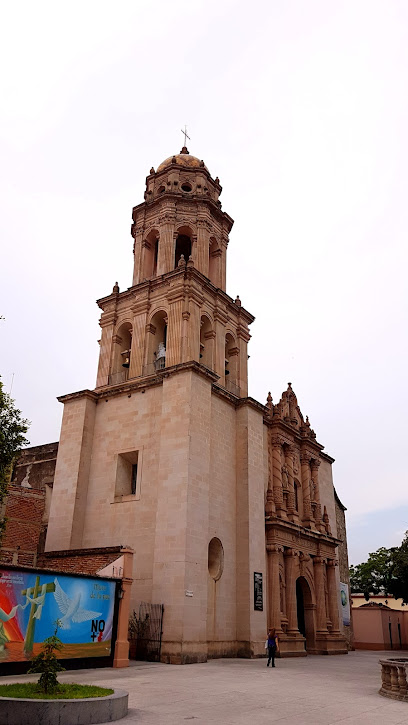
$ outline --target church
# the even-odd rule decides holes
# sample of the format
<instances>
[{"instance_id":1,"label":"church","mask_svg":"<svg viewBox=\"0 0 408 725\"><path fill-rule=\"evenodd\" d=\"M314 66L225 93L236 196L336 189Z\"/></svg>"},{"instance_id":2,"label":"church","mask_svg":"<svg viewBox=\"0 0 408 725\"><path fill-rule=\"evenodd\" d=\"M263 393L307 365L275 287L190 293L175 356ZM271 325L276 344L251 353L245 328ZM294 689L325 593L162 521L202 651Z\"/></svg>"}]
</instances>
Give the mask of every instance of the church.
<instances>
[{"instance_id":1,"label":"church","mask_svg":"<svg viewBox=\"0 0 408 725\"><path fill-rule=\"evenodd\" d=\"M220 204L221 184L201 160L191 155L184 145L180 153L169 157L147 175L144 201L134 207L132 229L134 261L132 286L122 292L116 283L111 293L99 300L101 335L96 387L61 396L64 409L45 547L46 552L123 545L133 549L132 607L142 602L164 603L161 661L172 663L204 662L211 657L262 656L268 626L278 631L282 656L347 653L347 634L341 618L339 552L346 552L345 529L340 531L339 503L332 482L332 463L300 409L290 382L277 405L268 394L266 405L248 397L247 347L253 315L226 293L227 250L233 221Z\"/></svg>"}]
</instances>

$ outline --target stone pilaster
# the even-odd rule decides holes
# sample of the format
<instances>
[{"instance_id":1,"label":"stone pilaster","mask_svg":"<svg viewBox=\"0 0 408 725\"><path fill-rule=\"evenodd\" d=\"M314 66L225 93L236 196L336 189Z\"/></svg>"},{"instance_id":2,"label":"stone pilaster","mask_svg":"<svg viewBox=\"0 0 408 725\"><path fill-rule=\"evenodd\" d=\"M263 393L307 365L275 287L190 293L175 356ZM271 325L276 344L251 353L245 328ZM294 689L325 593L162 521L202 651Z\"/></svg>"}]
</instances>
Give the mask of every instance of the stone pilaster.
<instances>
[{"instance_id":1,"label":"stone pilaster","mask_svg":"<svg viewBox=\"0 0 408 725\"><path fill-rule=\"evenodd\" d=\"M98 369L96 387L100 387L108 384L111 363L112 347L112 341L114 328L117 318L116 312L106 312L101 315L100 324L102 331L100 346L100 352Z\"/></svg>"},{"instance_id":2,"label":"stone pilaster","mask_svg":"<svg viewBox=\"0 0 408 725\"><path fill-rule=\"evenodd\" d=\"M131 307L134 314L133 322L132 343L129 374L129 379L143 375L143 364L145 352L146 340L146 328L147 316L149 308L149 304L148 300L143 300Z\"/></svg>"},{"instance_id":3,"label":"stone pilaster","mask_svg":"<svg viewBox=\"0 0 408 725\"><path fill-rule=\"evenodd\" d=\"M297 615L296 581L296 560L297 552L292 549L285 549L284 553L285 561L286 596L286 611L288 622L288 634L299 634L298 628Z\"/></svg>"},{"instance_id":4,"label":"stone pilaster","mask_svg":"<svg viewBox=\"0 0 408 725\"><path fill-rule=\"evenodd\" d=\"M181 348L182 336L183 318L184 296L184 290L180 288L171 291L168 295L169 302L168 327L166 358L166 367L181 363Z\"/></svg>"},{"instance_id":5,"label":"stone pilaster","mask_svg":"<svg viewBox=\"0 0 408 725\"><path fill-rule=\"evenodd\" d=\"M214 311L214 316L216 336L215 343L215 371L220 377L219 381L221 385L225 385L225 326L228 320L228 317L224 311L217 307Z\"/></svg>"},{"instance_id":6,"label":"stone pilaster","mask_svg":"<svg viewBox=\"0 0 408 725\"><path fill-rule=\"evenodd\" d=\"M293 462L294 446L287 446L285 450L285 462L288 474L288 517L290 521L294 522L298 522L299 517L295 507L294 473L293 470Z\"/></svg>"},{"instance_id":7,"label":"stone pilaster","mask_svg":"<svg viewBox=\"0 0 408 725\"><path fill-rule=\"evenodd\" d=\"M282 478L281 443L279 437L274 437L272 440L272 458L273 480L273 492L277 515L281 517L286 517L286 509L283 495Z\"/></svg>"},{"instance_id":8,"label":"stone pilaster","mask_svg":"<svg viewBox=\"0 0 408 725\"><path fill-rule=\"evenodd\" d=\"M327 617L325 599L324 572L325 561L321 556L316 556L313 560L315 590L316 596L316 604L317 634L321 634L328 635L327 626Z\"/></svg>"},{"instance_id":9,"label":"stone pilaster","mask_svg":"<svg viewBox=\"0 0 408 725\"><path fill-rule=\"evenodd\" d=\"M267 544L268 560L268 627L273 628L279 631L281 630L280 588L279 569L280 553L282 552L282 548L275 544Z\"/></svg>"},{"instance_id":10,"label":"stone pilaster","mask_svg":"<svg viewBox=\"0 0 408 725\"><path fill-rule=\"evenodd\" d=\"M312 497L312 505L314 509L314 515L316 527L320 532L324 532L325 528L322 519L322 512L320 500L320 495L318 473L319 472L320 460L313 460L311 466L311 473L313 494Z\"/></svg>"},{"instance_id":11,"label":"stone pilaster","mask_svg":"<svg viewBox=\"0 0 408 725\"><path fill-rule=\"evenodd\" d=\"M175 247L177 235L174 230L175 226L175 217L171 214L164 214L162 218L162 223L160 227L160 233L157 268L157 275L159 276L173 269L174 265Z\"/></svg>"},{"instance_id":12,"label":"stone pilaster","mask_svg":"<svg viewBox=\"0 0 408 725\"><path fill-rule=\"evenodd\" d=\"M310 528L312 524L313 519L310 492L310 460L307 454L303 453L301 455L301 478L302 484L303 506L303 520L302 522L304 526Z\"/></svg>"},{"instance_id":13,"label":"stone pilaster","mask_svg":"<svg viewBox=\"0 0 408 725\"><path fill-rule=\"evenodd\" d=\"M251 337L247 329L241 325L238 325L237 334L239 342L239 351L238 374L238 386L240 390L240 397L246 397L248 394L248 358L247 345Z\"/></svg>"},{"instance_id":14,"label":"stone pilaster","mask_svg":"<svg viewBox=\"0 0 408 725\"><path fill-rule=\"evenodd\" d=\"M338 562L332 559L333 560L328 560L326 569L329 605L329 615L332 625L332 634L340 634L338 602L337 593L336 568Z\"/></svg>"}]
</instances>

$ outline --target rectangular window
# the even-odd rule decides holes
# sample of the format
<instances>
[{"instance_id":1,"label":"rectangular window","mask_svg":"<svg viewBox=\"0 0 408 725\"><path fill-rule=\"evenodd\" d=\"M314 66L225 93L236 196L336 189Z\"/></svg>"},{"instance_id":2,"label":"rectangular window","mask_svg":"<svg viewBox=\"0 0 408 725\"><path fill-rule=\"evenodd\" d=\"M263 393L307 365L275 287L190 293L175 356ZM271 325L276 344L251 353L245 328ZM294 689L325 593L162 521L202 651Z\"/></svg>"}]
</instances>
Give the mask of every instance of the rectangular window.
<instances>
[{"instance_id":1,"label":"rectangular window","mask_svg":"<svg viewBox=\"0 0 408 725\"><path fill-rule=\"evenodd\" d=\"M136 464L132 464L131 487L131 494L134 495L136 494L137 486L137 472L138 468L137 463Z\"/></svg>"},{"instance_id":2,"label":"rectangular window","mask_svg":"<svg viewBox=\"0 0 408 725\"><path fill-rule=\"evenodd\" d=\"M140 451L131 451L127 452L119 453L117 457L117 462L115 488L115 501L132 500L140 498L140 489L141 459Z\"/></svg>"}]
</instances>

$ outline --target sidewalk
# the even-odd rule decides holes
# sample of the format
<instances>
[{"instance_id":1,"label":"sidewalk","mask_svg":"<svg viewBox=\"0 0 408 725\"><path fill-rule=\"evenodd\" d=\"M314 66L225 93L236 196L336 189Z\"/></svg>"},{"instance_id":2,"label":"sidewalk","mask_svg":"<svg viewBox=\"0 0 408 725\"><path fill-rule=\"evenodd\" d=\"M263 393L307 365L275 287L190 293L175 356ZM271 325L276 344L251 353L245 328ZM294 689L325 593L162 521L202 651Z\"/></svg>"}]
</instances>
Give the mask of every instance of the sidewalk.
<instances>
[{"instance_id":1,"label":"sidewalk","mask_svg":"<svg viewBox=\"0 0 408 725\"><path fill-rule=\"evenodd\" d=\"M266 668L266 660L220 659L201 664L180 666L151 663L133 663L130 668L85 670L62 673L58 679L65 681L91 683L123 689L129 691L129 715L118 722L128 725L139 723L150 725L182 725L190 721L202 725L217 723L221 725L261 725L275 723L282 725L330 725L338 722L344 725L408 725L408 704L378 696L381 680L378 658L396 656L396 652L370 652L358 651L338 656L317 656L277 660L276 669ZM33 680L34 676L25 675L1 678L1 682Z\"/></svg>"}]
</instances>

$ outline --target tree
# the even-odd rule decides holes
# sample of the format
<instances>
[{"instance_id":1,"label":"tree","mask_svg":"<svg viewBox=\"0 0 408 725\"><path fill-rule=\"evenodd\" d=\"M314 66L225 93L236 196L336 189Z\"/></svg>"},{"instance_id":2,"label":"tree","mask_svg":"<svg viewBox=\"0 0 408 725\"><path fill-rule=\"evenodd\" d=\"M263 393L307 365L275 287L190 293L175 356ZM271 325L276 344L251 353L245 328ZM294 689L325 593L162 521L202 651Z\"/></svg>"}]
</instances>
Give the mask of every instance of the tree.
<instances>
[{"instance_id":1,"label":"tree","mask_svg":"<svg viewBox=\"0 0 408 725\"><path fill-rule=\"evenodd\" d=\"M402 544L395 551L394 557L393 576L390 588L392 595L396 598L402 598L404 603L408 605L408 532L406 532Z\"/></svg>"},{"instance_id":2,"label":"tree","mask_svg":"<svg viewBox=\"0 0 408 725\"><path fill-rule=\"evenodd\" d=\"M58 685L57 673L66 670L60 664L57 658L57 654L62 650L63 644L57 636L58 628L60 625L60 619L55 622L56 627L53 635L44 640L40 653L33 658L31 662L31 668L27 671L30 673L42 673L38 681L39 689L43 692L47 694L54 691Z\"/></svg>"},{"instance_id":3,"label":"tree","mask_svg":"<svg viewBox=\"0 0 408 725\"><path fill-rule=\"evenodd\" d=\"M382 547L375 552L370 553L367 561L355 566L350 565L350 584L352 593L362 592L368 602L370 594L383 594L386 596L392 595L392 585L394 573L394 563L395 553L398 549L395 547L389 549Z\"/></svg>"},{"instance_id":4,"label":"tree","mask_svg":"<svg viewBox=\"0 0 408 725\"><path fill-rule=\"evenodd\" d=\"M30 443L24 436L30 425L29 421L21 417L21 411L16 408L13 400L3 389L3 385L0 380L0 510L7 492L10 475L11 465L22 447ZM4 517L0 518L0 542L4 530L6 521Z\"/></svg>"}]
</instances>

